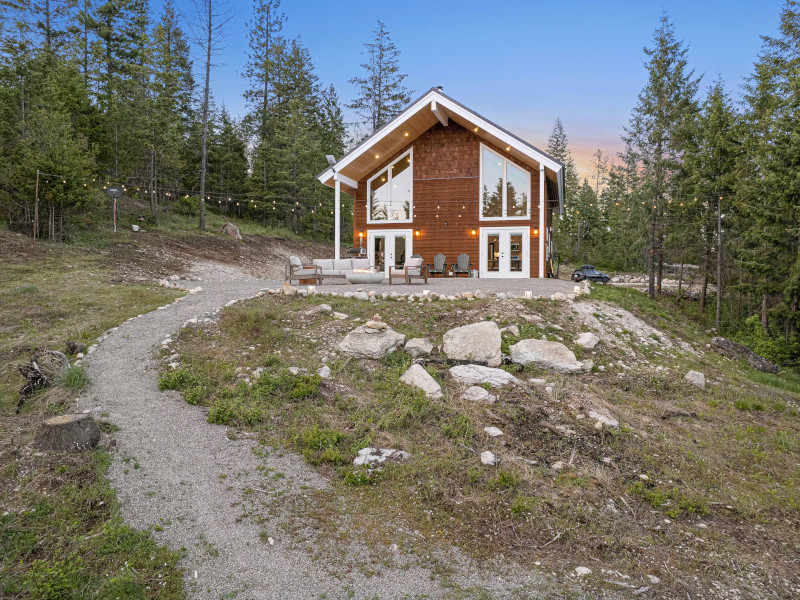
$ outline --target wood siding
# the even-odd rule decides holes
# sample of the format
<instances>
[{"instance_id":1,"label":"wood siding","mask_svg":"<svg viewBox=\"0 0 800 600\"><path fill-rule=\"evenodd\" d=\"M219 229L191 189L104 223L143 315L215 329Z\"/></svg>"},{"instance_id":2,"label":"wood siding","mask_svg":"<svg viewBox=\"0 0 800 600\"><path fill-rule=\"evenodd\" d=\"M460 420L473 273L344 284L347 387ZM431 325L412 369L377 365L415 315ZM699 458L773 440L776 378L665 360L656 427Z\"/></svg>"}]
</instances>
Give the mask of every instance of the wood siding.
<instances>
[{"instance_id":1,"label":"wood siding","mask_svg":"<svg viewBox=\"0 0 800 600\"><path fill-rule=\"evenodd\" d=\"M414 229L413 253L422 255L425 264L432 263L435 254L444 253L448 264L456 262L458 254L468 253L474 269L479 269L480 227L530 227L530 277L539 277L539 237L534 235L534 229L539 229L539 171L526 168L503 150L483 141L474 133L451 121L447 127L437 123L394 155L380 162L359 184L354 203L354 245L359 246L359 233L363 233L363 244L367 243L367 232L385 229ZM480 149L481 143L530 173L530 219L481 221L479 217L480 203ZM367 223L367 181L386 166L413 146L413 223Z\"/></svg>"}]
</instances>

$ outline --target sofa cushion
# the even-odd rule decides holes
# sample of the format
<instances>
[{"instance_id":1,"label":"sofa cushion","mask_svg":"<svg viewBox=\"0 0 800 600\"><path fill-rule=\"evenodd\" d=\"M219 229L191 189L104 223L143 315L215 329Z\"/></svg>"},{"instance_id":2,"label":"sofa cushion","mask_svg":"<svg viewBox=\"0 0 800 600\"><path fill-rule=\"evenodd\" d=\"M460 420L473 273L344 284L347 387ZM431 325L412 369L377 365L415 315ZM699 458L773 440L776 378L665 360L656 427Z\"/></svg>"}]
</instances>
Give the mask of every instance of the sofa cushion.
<instances>
[{"instance_id":1,"label":"sofa cushion","mask_svg":"<svg viewBox=\"0 0 800 600\"><path fill-rule=\"evenodd\" d=\"M368 258L352 258L352 269L370 269L370 262Z\"/></svg>"},{"instance_id":2,"label":"sofa cushion","mask_svg":"<svg viewBox=\"0 0 800 600\"><path fill-rule=\"evenodd\" d=\"M407 267L414 268L418 268L422 266L423 260L422 258L410 258L405 262L404 266Z\"/></svg>"},{"instance_id":3,"label":"sofa cushion","mask_svg":"<svg viewBox=\"0 0 800 600\"><path fill-rule=\"evenodd\" d=\"M333 269L341 271L348 271L352 270L352 259L341 259L339 260L333 260Z\"/></svg>"},{"instance_id":4,"label":"sofa cushion","mask_svg":"<svg viewBox=\"0 0 800 600\"><path fill-rule=\"evenodd\" d=\"M314 259L313 264L322 268L323 272L333 270L333 259Z\"/></svg>"},{"instance_id":5,"label":"sofa cushion","mask_svg":"<svg viewBox=\"0 0 800 600\"><path fill-rule=\"evenodd\" d=\"M301 276L316 277L317 273L317 269L296 269L292 272L294 276Z\"/></svg>"},{"instance_id":6,"label":"sofa cushion","mask_svg":"<svg viewBox=\"0 0 800 600\"><path fill-rule=\"evenodd\" d=\"M300 258L296 256L290 256L289 259L290 265L293 267L301 267L303 264Z\"/></svg>"}]
</instances>

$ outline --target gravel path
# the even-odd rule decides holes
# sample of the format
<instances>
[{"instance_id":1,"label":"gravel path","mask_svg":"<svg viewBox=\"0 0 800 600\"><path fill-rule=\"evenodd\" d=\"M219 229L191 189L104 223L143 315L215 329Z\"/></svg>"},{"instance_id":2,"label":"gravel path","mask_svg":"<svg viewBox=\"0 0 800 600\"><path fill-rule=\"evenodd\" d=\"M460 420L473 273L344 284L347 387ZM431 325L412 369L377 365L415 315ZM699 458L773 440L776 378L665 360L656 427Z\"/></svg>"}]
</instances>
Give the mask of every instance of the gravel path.
<instances>
[{"instance_id":1,"label":"gravel path","mask_svg":"<svg viewBox=\"0 0 800 600\"><path fill-rule=\"evenodd\" d=\"M128 321L102 338L95 352L85 359L92 383L77 404L80 411L87 409L119 427L114 459L109 474L118 495L124 520L138 529L156 528L153 533L158 542L186 552L180 564L185 570L186 588L191 598L215 598L228 597L268 599L448 597L439 577L411 562L407 567L378 570L380 575L367 577L357 568L346 574L334 574L334 568L323 559L313 560L302 542L292 539L281 527L280 508L327 483L299 457L287 453L255 452L261 446L248 439L229 440L226 427L207 424L203 408L188 405L174 392L161 393L157 388L158 362L152 350L190 318L208 315L231 300L248 297L277 282L259 280L228 267L205 265L194 273L202 277L203 292L187 296L171 305ZM477 570L461 584L486 586L500 594L533 584L538 578L530 575L512 583L494 574L488 584ZM243 516L243 491L249 487L277 509L260 513L258 523ZM258 468L284 472L285 478L267 477ZM367 551L363 564L370 563Z\"/></svg>"},{"instance_id":2,"label":"gravel path","mask_svg":"<svg viewBox=\"0 0 800 600\"><path fill-rule=\"evenodd\" d=\"M501 292L522 296L525 291L531 291L534 296L540 295L549 296L556 292L571 293L576 285L574 282L556 279L521 279L517 278L499 279L490 278L476 279L462 277L442 278L428 278L428 284L415 280L411 285L403 285L402 279L396 278L391 286L386 283L376 285L364 284L354 285L342 280L330 279L324 280L322 285L316 286L318 291L355 291L358 287L368 291L375 291L379 294L384 292L411 293L419 293L424 289L428 289L435 293L451 295L457 293L468 291L472 292L481 291L487 294Z\"/></svg>"}]
</instances>

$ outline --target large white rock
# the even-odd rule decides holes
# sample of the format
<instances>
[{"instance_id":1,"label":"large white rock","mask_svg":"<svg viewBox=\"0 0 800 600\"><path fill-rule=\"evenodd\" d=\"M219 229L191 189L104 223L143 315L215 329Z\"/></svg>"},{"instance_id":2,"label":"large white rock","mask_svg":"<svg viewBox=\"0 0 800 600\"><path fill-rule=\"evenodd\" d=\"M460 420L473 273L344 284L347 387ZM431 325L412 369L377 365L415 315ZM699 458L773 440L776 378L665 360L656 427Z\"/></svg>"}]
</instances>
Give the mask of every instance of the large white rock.
<instances>
[{"instance_id":1,"label":"large white rock","mask_svg":"<svg viewBox=\"0 0 800 600\"><path fill-rule=\"evenodd\" d=\"M543 340L531 339L526 339L510 347L510 355L513 362L524 365L532 364L538 367L561 373L578 373L583 370L583 366L576 358L573 352L561 343Z\"/></svg>"},{"instance_id":2,"label":"large white rock","mask_svg":"<svg viewBox=\"0 0 800 600\"><path fill-rule=\"evenodd\" d=\"M410 454L404 451L395 449L383 449L369 447L359 450L357 456L352 463L356 466L366 465L375 466L379 466L387 462L400 462L410 458Z\"/></svg>"},{"instance_id":3,"label":"large white rock","mask_svg":"<svg viewBox=\"0 0 800 600\"><path fill-rule=\"evenodd\" d=\"M404 350L414 358L430 354L433 350L433 345L428 338L413 338L406 343Z\"/></svg>"},{"instance_id":4,"label":"large white rock","mask_svg":"<svg viewBox=\"0 0 800 600\"><path fill-rule=\"evenodd\" d=\"M505 370L479 365L470 364L468 365L458 365L449 369L451 376L457 381L464 384L473 386L488 383L494 387L502 387L509 384L518 384L521 382L516 378Z\"/></svg>"},{"instance_id":5,"label":"large white rock","mask_svg":"<svg viewBox=\"0 0 800 600\"><path fill-rule=\"evenodd\" d=\"M609 414L602 411L594 410L588 410L588 416L597 423L598 422L607 427L611 428L615 428L619 427L619 422Z\"/></svg>"},{"instance_id":6,"label":"large white rock","mask_svg":"<svg viewBox=\"0 0 800 600\"><path fill-rule=\"evenodd\" d=\"M363 324L349 333L339 345L339 349L343 354L358 358L380 359L402 347L405 341L405 335L396 332L391 329L379 330L372 329Z\"/></svg>"},{"instance_id":7,"label":"large white rock","mask_svg":"<svg viewBox=\"0 0 800 600\"><path fill-rule=\"evenodd\" d=\"M584 332L579 335L576 340L577 344L587 349L592 349L598 344L600 340L594 333L588 332Z\"/></svg>"},{"instance_id":8,"label":"large white rock","mask_svg":"<svg viewBox=\"0 0 800 600\"><path fill-rule=\"evenodd\" d=\"M684 376L684 380L701 389L705 389L705 377L703 373L691 370Z\"/></svg>"},{"instance_id":9,"label":"large white rock","mask_svg":"<svg viewBox=\"0 0 800 600\"><path fill-rule=\"evenodd\" d=\"M484 321L452 329L445 333L443 340L443 350L450 359L467 360L488 364L491 368L501 365L501 333L496 323L492 321Z\"/></svg>"},{"instance_id":10,"label":"large white rock","mask_svg":"<svg viewBox=\"0 0 800 600\"><path fill-rule=\"evenodd\" d=\"M400 381L404 383L418 388L424 391L427 397L431 399L439 399L443 396L441 387L431 375L419 364L414 364L400 377Z\"/></svg>"},{"instance_id":11,"label":"large white rock","mask_svg":"<svg viewBox=\"0 0 800 600\"><path fill-rule=\"evenodd\" d=\"M498 428L493 426L489 426L484 428L484 432L488 434L491 437L498 437L503 435L503 432Z\"/></svg>"}]
</instances>

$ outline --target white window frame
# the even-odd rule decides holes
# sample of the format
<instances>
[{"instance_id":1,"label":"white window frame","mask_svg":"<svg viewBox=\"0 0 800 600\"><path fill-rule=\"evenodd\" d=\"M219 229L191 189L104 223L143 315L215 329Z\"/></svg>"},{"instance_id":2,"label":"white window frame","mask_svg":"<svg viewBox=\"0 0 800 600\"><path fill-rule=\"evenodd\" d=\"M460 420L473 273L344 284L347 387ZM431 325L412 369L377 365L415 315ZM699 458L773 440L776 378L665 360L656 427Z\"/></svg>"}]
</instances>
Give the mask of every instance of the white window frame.
<instances>
[{"instance_id":1,"label":"white window frame","mask_svg":"<svg viewBox=\"0 0 800 600\"><path fill-rule=\"evenodd\" d=\"M412 223L414 214L413 209L413 167L414 163L413 156L413 147L380 170L367 181L367 224L374 224L397 223ZM407 157L411 159L410 162L411 175L410 184L410 194L409 219L391 219L391 200L392 167L399 162ZM372 181L379 177L385 170L388 174L388 179L387 183L389 196L389 207L387 213L387 219L383 220L373 220L371 216L371 185Z\"/></svg>"},{"instance_id":2,"label":"white window frame","mask_svg":"<svg viewBox=\"0 0 800 600\"><path fill-rule=\"evenodd\" d=\"M485 144L480 143L479 163L480 167L479 178L479 200L478 204L479 212L478 216L480 221L516 221L531 220L531 214L532 197L531 190L531 172L527 169L497 153ZM499 159L503 161L503 179L501 205L502 207L502 216L496 217L488 217L483 215L483 180L484 176L483 163L484 148ZM528 202L526 215L522 216L507 216L507 164L510 163L528 175Z\"/></svg>"}]
</instances>

